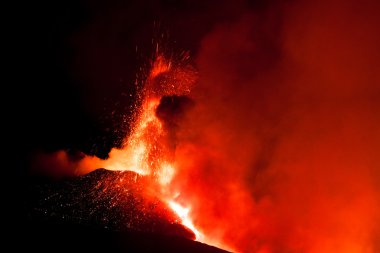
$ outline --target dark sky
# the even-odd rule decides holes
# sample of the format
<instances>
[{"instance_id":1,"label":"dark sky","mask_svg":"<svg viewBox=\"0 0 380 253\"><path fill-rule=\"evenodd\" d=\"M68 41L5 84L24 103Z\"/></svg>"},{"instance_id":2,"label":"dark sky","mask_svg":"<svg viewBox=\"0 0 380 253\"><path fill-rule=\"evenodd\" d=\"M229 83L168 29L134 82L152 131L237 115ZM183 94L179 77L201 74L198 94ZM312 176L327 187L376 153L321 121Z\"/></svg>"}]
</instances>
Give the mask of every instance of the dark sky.
<instances>
[{"instance_id":1,"label":"dark sky","mask_svg":"<svg viewBox=\"0 0 380 253\"><path fill-rule=\"evenodd\" d=\"M31 149L55 150L62 149L77 149L104 157L112 146L117 145L127 130L121 123L131 110L129 108L135 99L134 83L140 68L146 66L152 55L152 40L157 41L174 51L189 51L193 57L196 53L202 37L218 23L233 20L249 9L259 11L266 6L259 1L248 3L241 1L173 1L169 0L155 1L151 0L137 1L41 1L24 3L14 18L21 28L17 29L18 79L14 98L22 106L19 117L20 123L26 127L20 134L24 143L22 148ZM164 39L160 38L164 33Z\"/></svg>"}]
</instances>

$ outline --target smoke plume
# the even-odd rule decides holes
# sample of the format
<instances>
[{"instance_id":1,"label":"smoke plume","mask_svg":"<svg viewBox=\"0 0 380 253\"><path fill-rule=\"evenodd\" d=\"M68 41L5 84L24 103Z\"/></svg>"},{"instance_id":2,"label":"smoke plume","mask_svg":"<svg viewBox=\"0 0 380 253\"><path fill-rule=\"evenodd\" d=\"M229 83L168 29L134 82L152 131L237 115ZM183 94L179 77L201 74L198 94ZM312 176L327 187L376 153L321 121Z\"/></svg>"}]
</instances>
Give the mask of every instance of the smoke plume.
<instances>
[{"instance_id":1,"label":"smoke plume","mask_svg":"<svg viewBox=\"0 0 380 253\"><path fill-rule=\"evenodd\" d=\"M218 24L203 40L197 59L199 74L199 84L192 92L196 105L188 120L182 123L183 135L179 134L180 142L176 152L179 171L174 181L182 190L184 202L192 203L192 214L195 218L195 223L210 238L210 243L223 242L235 251L246 252L375 252L380 251L380 162L379 158L380 142L380 78L378 16L379 4L368 1L364 3L356 1L324 1L316 3L297 2L278 5L259 15L248 13L235 21Z\"/></svg>"}]
</instances>

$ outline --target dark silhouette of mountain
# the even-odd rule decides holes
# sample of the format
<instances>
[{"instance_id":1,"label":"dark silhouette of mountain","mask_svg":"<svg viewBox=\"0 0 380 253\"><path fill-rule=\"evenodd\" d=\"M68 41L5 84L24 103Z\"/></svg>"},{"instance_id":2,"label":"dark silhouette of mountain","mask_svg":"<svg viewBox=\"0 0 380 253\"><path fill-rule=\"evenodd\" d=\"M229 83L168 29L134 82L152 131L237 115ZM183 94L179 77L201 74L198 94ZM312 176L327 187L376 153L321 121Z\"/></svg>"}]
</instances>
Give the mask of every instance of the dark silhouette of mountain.
<instances>
[{"instance_id":1,"label":"dark silhouette of mountain","mask_svg":"<svg viewBox=\"0 0 380 253\"><path fill-rule=\"evenodd\" d=\"M26 204L27 218L27 225L21 236L25 238L28 243L28 248L39 251L48 251L61 250L69 252L83 251L88 252L94 251L117 252L225 252L219 249L194 241L195 237L194 233L182 225L176 214L163 202L149 192L147 177L128 171L122 172L99 169L84 176L51 182L46 181L31 183L27 192Z\"/></svg>"}]
</instances>

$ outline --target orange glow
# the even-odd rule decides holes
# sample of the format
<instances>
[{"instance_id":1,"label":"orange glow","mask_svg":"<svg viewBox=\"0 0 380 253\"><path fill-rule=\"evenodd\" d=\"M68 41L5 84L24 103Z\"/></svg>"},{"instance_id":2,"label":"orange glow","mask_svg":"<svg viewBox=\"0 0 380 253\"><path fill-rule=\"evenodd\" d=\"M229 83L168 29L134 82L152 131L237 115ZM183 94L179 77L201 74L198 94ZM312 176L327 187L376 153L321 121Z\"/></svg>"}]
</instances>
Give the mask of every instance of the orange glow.
<instances>
[{"instance_id":1,"label":"orange glow","mask_svg":"<svg viewBox=\"0 0 380 253\"><path fill-rule=\"evenodd\" d=\"M157 161L152 160L153 158L153 152L160 148L157 140L163 132L161 122L155 117L155 109L159 103L159 99L150 99L152 100L144 101L131 135L127 140L125 146L122 150L113 149L109 155L110 159L105 160L103 166L110 170L127 170L136 172L145 175L152 174L153 170L158 169Z\"/></svg>"},{"instance_id":2,"label":"orange glow","mask_svg":"<svg viewBox=\"0 0 380 253\"><path fill-rule=\"evenodd\" d=\"M183 225L189 228L194 232L196 236L196 240L201 241L202 241L203 237L203 236L195 227L189 215L190 208L186 208L177 203L173 201L169 201L169 205L181 219Z\"/></svg>"},{"instance_id":3,"label":"orange glow","mask_svg":"<svg viewBox=\"0 0 380 253\"><path fill-rule=\"evenodd\" d=\"M167 163L163 163L160 168L160 170L156 173L158 178L158 180L161 185L165 185L169 184L172 180L175 173L175 169L172 165Z\"/></svg>"}]
</instances>

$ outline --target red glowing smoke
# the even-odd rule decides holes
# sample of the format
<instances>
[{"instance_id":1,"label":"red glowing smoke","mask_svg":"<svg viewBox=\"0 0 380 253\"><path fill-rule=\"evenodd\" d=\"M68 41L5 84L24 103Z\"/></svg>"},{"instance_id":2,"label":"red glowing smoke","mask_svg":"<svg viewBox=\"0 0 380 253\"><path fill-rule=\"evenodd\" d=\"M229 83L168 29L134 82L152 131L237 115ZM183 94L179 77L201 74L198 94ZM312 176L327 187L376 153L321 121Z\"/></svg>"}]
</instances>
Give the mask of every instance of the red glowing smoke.
<instances>
[{"instance_id":1,"label":"red glowing smoke","mask_svg":"<svg viewBox=\"0 0 380 253\"><path fill-rule=\"evenodd\" d=\"M273 8L265 14L260 16L248 14L236 21L219 25L204 38L198 57L200 81L193 93L197 105L189 121L183 124L183 129L191 129L192 135L183 134L181 144L177 149L177 159L180 171L174 180L183 190L187 202L192 203L194 220L204 233L217 242L221 242L240 252L340 252L344 253L377 252L380 248L380 162L379 158L380 142L380 102L379 34L377 30L380 24L377 12L379 4L344 1L336 3L300 3Z\"/></svg>"}]
</instances>

